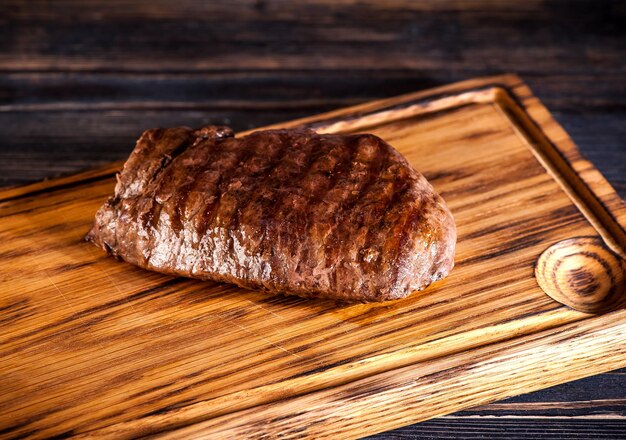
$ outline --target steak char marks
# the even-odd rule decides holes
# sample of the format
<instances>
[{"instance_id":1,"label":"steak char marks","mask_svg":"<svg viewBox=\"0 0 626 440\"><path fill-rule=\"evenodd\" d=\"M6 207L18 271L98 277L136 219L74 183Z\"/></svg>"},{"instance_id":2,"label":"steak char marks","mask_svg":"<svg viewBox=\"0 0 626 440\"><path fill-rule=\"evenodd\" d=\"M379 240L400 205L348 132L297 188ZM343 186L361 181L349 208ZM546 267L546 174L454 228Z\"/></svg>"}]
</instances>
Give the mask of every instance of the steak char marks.
<instances>
[{"instance_id":1,"label":"steak char marks","mask_svg":"<svg viewBox=\"0 0 626 440\"><path fill-rule=\"evenodd\" d=\"M403 156L378 137L370 134L340 135L320 135L304 129L258 131L238 139L228 127L209 126L196 130L184 127L149 130L143 133L118 178L115 193L99 210L87 238L110 253L140 267L168 274L233 283L243 287L310 297L321 297L368 302L401 298L447 275L453 265L456 231L453 219L444 202L422 175L413 169Z\"/></svg>"}]
</instances>

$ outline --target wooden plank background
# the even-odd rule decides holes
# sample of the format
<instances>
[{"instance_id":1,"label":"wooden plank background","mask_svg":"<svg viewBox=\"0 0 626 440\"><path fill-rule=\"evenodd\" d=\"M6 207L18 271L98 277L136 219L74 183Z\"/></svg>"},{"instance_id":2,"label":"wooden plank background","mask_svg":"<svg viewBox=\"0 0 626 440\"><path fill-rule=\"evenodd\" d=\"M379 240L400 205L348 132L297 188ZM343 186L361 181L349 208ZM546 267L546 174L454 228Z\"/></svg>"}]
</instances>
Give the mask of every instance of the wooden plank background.
<instances>
[{"instance_id":1,"label":"wooden plank background","mask_svg":"<svg viewBox=\"0 0 626 440\"><path fill-rule=\"evenodd\" d=\"M240 130L472 77L510 71L519 73L622 196L626 197L626 5L618 1L424 1L395 0L381 1L321 0L301 2L264 0L196 1L22 1L5 0L0 3L0 185L18 184L71 172L127 157L137 135L146 127L186 124L226 123ZM594 377L386 433L374 438L624 438L626 427L626 370Z\"/></svg>"}]
</instances>

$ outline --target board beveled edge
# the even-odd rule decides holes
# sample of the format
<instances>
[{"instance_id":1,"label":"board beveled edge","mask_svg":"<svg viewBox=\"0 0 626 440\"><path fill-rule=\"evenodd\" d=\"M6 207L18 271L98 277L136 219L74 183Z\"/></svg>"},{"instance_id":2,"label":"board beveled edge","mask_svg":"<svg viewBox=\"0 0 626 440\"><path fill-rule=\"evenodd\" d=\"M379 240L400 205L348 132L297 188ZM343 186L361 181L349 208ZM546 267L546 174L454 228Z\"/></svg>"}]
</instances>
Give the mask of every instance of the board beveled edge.
<instances>
[{"instance_id":1,"label":"board beveled edge","mask_svg":"<svg viewBox=\"0 0 626 440\"><path fill-rule=\"evenodd\" d=\"M464 352L385 372L340 386L274 402L221 416L161 433L160 438L170 439L205 438L250 438L261 433L266 438L306 438L324 439L356 438L397 428L454 412L590 376L626 366L626 345L622 343L626 335L626 312L622 312L620 324L590 319L564 326L556 333L550 330L495 344L487 345L469 353ZM108 436L119 437L115 431L109 431Z\"/></svg>"},{"instance_id":2,"label":"board beveled edge","mask_svg":"<svg viewBox=\"0 0 626 440\"><path fill-rule=\"evenodd\" d=\"M476 357L463 364L453 365L466 354L462 351L395 368L341 384L310 391L212 416L202 417L195 411L187 412L200 402L151 418L138 419L83 433L83 437L133 437L138 435L159 434L176 438L217 433L228 436L251 434L260 429L284 435L286 430L294 435L301 433L303 427L318 424L328 407L338 404L346 417L333 417L320 432L310 433L319 438L340 431L345 434L364 435L391 429L481 404L626 366L626 353L619 344L626 335L626 311L620 310L606 315L586 319L560 327L556 341L553 330L528 332L505 341L486 342L470 353ZM467 104L492 102L512 111L508 119L522 119L522 127L530 136L530 142L541 151L551 147L564 162L547 171L571 184L572 176L581 181L572 185L575 195L583 187L582 203L597 203L604 212L602 221L615 223L610 233L623 233L626 228L626 206L617 193L591 163L585 160L567 134L554 120L548 111L516 75L503 75L464 81L459 83L359 105L263 128L308 126L324 131L331 126L347 119L357 119L418 104L424 107L425 113L437 112L439 108L428 108L430 104L438 102L440 109L445 110L446 97L454 97L458 108L460 95L466 94ZM430 375L438 376L443 365L449 365L448 372L471 370L483 365L491 365L501 374L505 374L518 364L521 353L530 353L538 362L548 363L539 370L544 374L549 371L553 352L565 357L557 368L567 366L573 370L567 378L557 374L533 381L528 372L516 372L510 382L503 384L499 390L489 386L490 374L476 377L476 387L471 380L460 380L453 386L457 389L468 388L468 395L461 402L448 402L430 412L415 415L415 408L401 417L416 399L426 403L430 397L418 394L422 368L430 368ZM371 412L378 396L399 387L406 391L400 384L379 386L390 377L409 377L412 391L389 397L384 406L392 405L397 412ZM354 393L359 390L363 400L360 407L345 404L344 398L332 399L337 394ZM350 410L372 413L364 426L362 417L356 421L349 418ZM587 344L593 344L603 336L603 344L592 358L584 358L593 351ZM261 414L272 416L273 424L263 419L254 424ZM27 186L24 191L18 192L17 197L30 194ZM116 163L103 169L109 171L122 164ZM324 404L311 406L318 398ZM563 176L568 167L575 172ZM55 189L53 180L45 188ZM546 353L546 343L554 348ZM617 244L621 247L622 240L618 235ZM65 179L79 178L83 173ZM0 191L0 203L5 194Z\"/></svg>"},{"instance_id":3,"label":"board beveled edge","mask_svg":"<svg viewBox=\"0 0 626 440\"><path fill-rule=\"evenodd\" d=\"M626 204L611 185L590 161L585 159L570 137L524 83L519 80L509 89L496 89L496 99L515 127L532 147L533 153L551 176L555 179L581 212L597 231L607 246L621 257L626 259Z\"/></svg>"}]
</instances>

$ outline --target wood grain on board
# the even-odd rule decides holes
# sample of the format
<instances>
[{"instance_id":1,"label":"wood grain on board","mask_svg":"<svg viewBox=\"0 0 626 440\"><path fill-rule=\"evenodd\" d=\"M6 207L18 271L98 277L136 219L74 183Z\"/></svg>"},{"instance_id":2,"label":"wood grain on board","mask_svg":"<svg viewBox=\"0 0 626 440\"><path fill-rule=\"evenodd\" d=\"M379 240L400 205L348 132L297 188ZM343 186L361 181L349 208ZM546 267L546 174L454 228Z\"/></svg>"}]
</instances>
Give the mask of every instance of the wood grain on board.
<instances>
[{"instance_id":1,"label":"wood grain on board","mask_svg":"<svg viewBox=\"0 0 626 440\"><path fill-rule=\"evenodd\" d=\"M321 437L336 432L365 435L626 365L623 339L626 334L626 311L620 310L596 316L577 312L552 300L537 285L533 273L536 260L549 245L573 237L600 236L613 251L624 256L626 207L602 176L580 156L568 136L517 77L505 76L471 81L340 110L279 125L284 126L308 125L325 132L372 131L396 147L429 179L446 200L456 218L459 234L456 269L445 280L404 300L380 304L350 305L263 294L222 284L170 278L113 260L82 239L99 205L112 190L118 163L93 172L0 192L0 235L2 331L0 342L0 389L0 424L5 435L64 436L73 435L123 437L157 433L173 436L248 434L261 431Z\"/></svg>"}]
</instances>

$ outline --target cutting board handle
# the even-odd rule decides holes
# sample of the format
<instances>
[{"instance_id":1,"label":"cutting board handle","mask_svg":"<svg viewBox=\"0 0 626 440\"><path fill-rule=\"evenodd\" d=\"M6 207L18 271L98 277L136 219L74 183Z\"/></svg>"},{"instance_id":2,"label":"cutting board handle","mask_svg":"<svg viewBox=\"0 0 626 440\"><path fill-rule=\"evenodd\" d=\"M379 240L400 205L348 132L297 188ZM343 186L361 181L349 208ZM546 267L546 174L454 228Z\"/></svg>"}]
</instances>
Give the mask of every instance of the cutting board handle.
<instances>
[{"instance_id":1,"label":"cutting board handle","mask_svg":"<svg viewBox=\"0 0 626 440\"><path fill-rule=\"evenodd\" d=\"M609 249L599 237L576 237L555 243L543 252L538 259L535 269L535 275L538 283L545 293L555 300L576 310L587 313L601 313L621 307L626 303L626 261Z\"/></svg>"}]
</instances>

